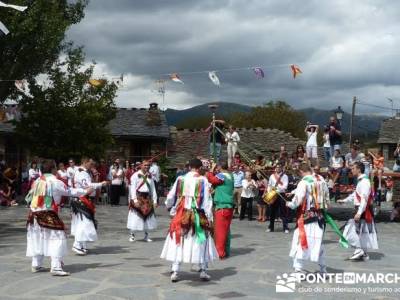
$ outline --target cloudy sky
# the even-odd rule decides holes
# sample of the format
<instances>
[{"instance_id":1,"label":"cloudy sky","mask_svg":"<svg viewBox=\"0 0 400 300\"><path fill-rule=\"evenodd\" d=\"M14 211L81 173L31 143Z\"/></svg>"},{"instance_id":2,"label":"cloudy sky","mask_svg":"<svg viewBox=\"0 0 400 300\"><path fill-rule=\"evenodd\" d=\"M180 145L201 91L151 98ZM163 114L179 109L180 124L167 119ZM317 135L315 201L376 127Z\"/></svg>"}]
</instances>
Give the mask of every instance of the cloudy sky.
<instances>
[{"instance_id":1,"label":"cloudy sky","mask_svg":"<svg viewBox=\"0 0 400 300\"><path fill-rule=\"evenodd\" d=\"M85 47L88 61L95 60L98 64L95 72L112 77L125 73L124 86L119 92L117 104L122 107L145 107L151 101L163 102L156 92L156 79L169 79L165 74L179 72L185 85L166 80L165 106L180 109L212 101L222 101L256 105L272 99L283 99L296 108L314 107L324 109L332 109L340 105L346 110L350 110L352 97L357 96L360 100L358 112L391 114L389 98L394 99L394 106L400 108L400 46L398 14L400 6L396 1L374 0L348 1L344 0L319 1L262 0L91 0L84 20L70 29L69 38ZM265 79L257 80L251 70L223 71L217 73L221 82L221 87L213 86L206 73L195 73L191 72L251 67L264 65ZM296 80L291 77L290 64L298 64L303 72ZM385 108L375 108L360 103L377 105Z\"/></svg>"}]
</instances>

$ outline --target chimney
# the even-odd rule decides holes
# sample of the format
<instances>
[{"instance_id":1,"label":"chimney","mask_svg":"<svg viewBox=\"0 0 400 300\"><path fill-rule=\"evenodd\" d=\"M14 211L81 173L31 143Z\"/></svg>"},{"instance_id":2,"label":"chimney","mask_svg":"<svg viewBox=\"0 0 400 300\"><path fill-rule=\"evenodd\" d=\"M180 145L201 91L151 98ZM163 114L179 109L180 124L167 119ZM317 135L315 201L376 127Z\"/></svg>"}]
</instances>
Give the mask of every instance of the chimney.
<instances>
[{"instance_id":1,"label":"chimney","mask_svg":"<svg viewBox=\"0 0 400 300\"><path fill-rule=\"evenodd\" d=\"M149 110L156 111L158 110L158 104L154 102L152 103L150 103L150 105Z\"/></svg>"}]
</instances>

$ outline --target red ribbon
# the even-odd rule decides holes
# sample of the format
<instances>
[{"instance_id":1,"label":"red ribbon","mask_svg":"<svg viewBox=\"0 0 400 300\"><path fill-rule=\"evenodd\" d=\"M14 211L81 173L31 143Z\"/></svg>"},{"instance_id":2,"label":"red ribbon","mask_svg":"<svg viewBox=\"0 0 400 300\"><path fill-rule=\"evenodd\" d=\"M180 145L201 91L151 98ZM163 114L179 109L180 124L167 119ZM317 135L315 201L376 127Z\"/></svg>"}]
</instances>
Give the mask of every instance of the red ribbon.
<instances>
[{"instance_id":1,"label":"red ribbon","mask_svg":"<svg viewBox=\"0 0 400 300\"><path fill-rule=\"evenodd\" d=\"M308 249L307 237L305 232L304 223L304 214L307 202L307 199L306 196L301 207L299 208L297 216L297 224L299 231L299 238L302 249L304 250Z\"/></svg>"},{"instance_id":2,"label":"red ribbon","mask_svg":"<svg viewBox=\"0 0 400 300\"><path fill-rule=\"evenodd\" d=\"M79 197L79 198L90 211L94 214L95 214L95 206L86 196L83 196Z\"/></svg>"},{"instance_id":3,"label":"red ribbon","mask_svg":"<svg viewBox=\"0 0 400 300\"><path fill-rule=\"evenodd\" d=\"M184 199L181 199L177 209L176 214L171 222L169 231L171 239L172 237L173 239L173 234L175 231L175 241L177 245L179 245L181 240L182 230L181 225L182 219L184 215Z\"/></svg>"}]
</instances>

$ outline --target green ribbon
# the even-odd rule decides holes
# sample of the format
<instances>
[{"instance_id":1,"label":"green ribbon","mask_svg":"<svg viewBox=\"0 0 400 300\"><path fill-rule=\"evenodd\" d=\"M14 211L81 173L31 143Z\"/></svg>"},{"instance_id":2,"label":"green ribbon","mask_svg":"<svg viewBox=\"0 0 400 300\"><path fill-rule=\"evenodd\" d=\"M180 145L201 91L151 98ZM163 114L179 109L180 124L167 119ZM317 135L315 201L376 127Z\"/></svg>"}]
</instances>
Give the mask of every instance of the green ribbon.
<instances>
[{"instance_id":1,"label":"green ribbon","mask_svg":"<svg viewBox=\"0 0 400 300\"><path fill-rule=\"evenodd\" d=\"M204 231L200 224L200 217L196 207L195 201L193 198L192 203L192 209L194 213L195 219L195 230L197 238L197 243L200 244L204 243L206 240L206 236Z\"/></svg>"},{"instance_id":2,"label":"green ribbon","mask_svg":"<svg viewBox=\"0 0 400 300\"><path fill-rule=\"evenodd\" d=\"M335 222L329 214L323 209L322 210L323 214L326 221L332 228L335 233L340 237L339 243L342 247L347 248L349 248L349 244L348 242L341 232L339 228Z\"/></svg>"},{"instance_id":3,"label":"green ribbon","mask_svg":"<svg viewBox=\"0 0 400 300\"><path fill-rule=\"evenodd\" d=\"M204 231L200 224L200 216L197 209L196 204L196 200L198 196L199 190L199 184L197 184L195 188L195 191L194 196L192 200L192 205L191 207L193 211L195 218L195 231L197 238L197 243L200 244L204 243L206 240L206 236Z\"/></svg>"}]
</instances>

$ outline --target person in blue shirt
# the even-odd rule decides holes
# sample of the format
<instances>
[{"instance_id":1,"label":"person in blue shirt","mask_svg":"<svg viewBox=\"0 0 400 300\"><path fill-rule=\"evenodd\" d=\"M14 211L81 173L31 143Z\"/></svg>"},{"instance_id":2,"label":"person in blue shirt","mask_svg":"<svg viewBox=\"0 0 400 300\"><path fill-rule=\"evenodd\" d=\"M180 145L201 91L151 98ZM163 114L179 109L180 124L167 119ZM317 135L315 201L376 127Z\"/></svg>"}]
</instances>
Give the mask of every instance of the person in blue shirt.
<instances>
[{"instance_id":1,"label":"person in blue shirt","mask_svg":"<svg viewBox=\"0 0 400 300\"><path fill-rule=\"evenodd\" d=\"M234 195L233 193L234 201L234 213L237 214L240 212L242 187L242 182L245 177L245 175L243 171L241 171L238 165L234 165L233 167L233 171L232 176L233 174L234 188Z\"/></svg>"}]
</instances>

